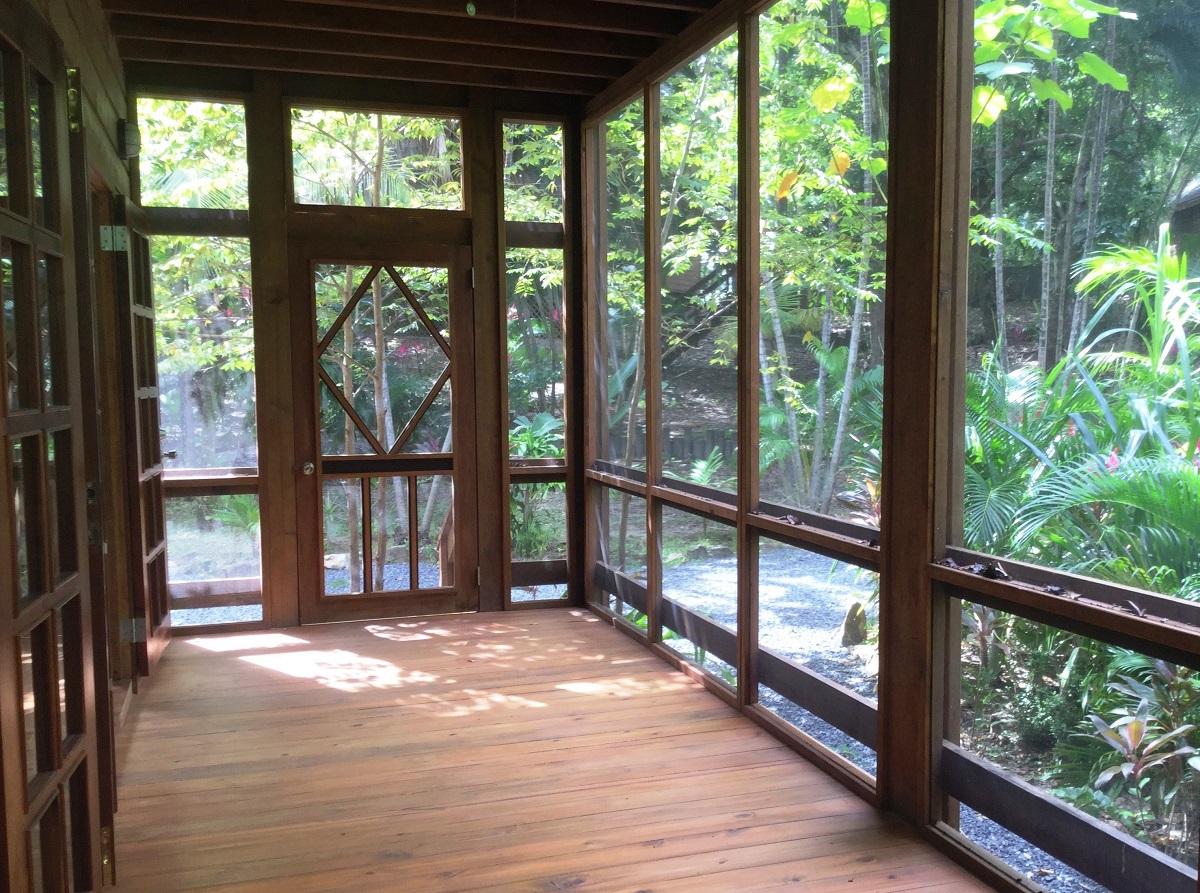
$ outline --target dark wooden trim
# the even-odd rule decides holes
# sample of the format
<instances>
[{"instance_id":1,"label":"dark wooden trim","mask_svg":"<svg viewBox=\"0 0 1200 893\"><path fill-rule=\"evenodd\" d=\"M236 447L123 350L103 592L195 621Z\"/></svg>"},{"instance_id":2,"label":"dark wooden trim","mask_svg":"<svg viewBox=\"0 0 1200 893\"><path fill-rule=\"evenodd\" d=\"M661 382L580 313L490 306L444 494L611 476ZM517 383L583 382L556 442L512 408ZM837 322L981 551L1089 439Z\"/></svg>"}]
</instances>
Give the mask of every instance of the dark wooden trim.
<instances>
[{"instance_id":1,"label":"dark wooden trim","mask_svg":"<svg viewBox=\"0 0 1200 893\"><path fill-rule=\"evenodd\" d=\"M946 793L985 815L1116 893L1139 893L1148 889L1167 893L1190 893L1197 885L1197 871L1165 856L1146 844L1066 805L1051 795L1034 787L950 742L944 742L940 782Z\"/></svg>"},{"instance_id":2,"label":"dark wooden trim","mask_svg":"<svg viewBox=\"0 0 1200 893\"><path fill-rule=\"evenodd\" d=\"M560 249L564 249L566 244L565 228L562 224L550 223L505 221L504 226L504 240L506 248ZM564 144L567 136L564 132Z\"/></svg>"},{"instance_id":3,"label":"dark wooden trim","mask_svg":"<svg viewBox=\"0 0 1200 893\"><path fill-rule=\"evenodd\" d=\"M511 587L517 587L564 583L569 583L568 562L565 558L558 560L543 560L539 561L515 560L511 561Z\"/></svg>"},{"instance_id":4,"label":"dark wooden trim","mask_svg":"<svg viewBox=\"0 0 1200 893\"><path fill-rule=\"evenodd\" d=\"M1200 603L1024 562L1002 559L1001 566L1012 580L988 582L1005 582L1024 591L1039 590L1047 593L1051 599L1065 597L1074 600L1078 598L1116 608L1124 612L1145 614L1155 618L1200 628ZM996 560L995 556L958 547L948 547L944 554L962 568L988 564ZM1056 597L1052 590L1063 590ZM955 581L961 581L961 577L955 574ZM966 588L972 588L967 584L959 583Z\"/></svg>"},{"instance_id":5,"label":"dark wooden trim","mask_svg":"<svg viewBox=\"0 0 1200 893\"><path fill-rule=\"evenodd\" d=\"M249 239L251 233L249 211L200 208L151 207L141 208L141 224L145 235L183 236Z\"/></svg>"},{"instance_id":6,"label":"dark wooden trim","mask_svg":"<svg viewBox=\"0 0 1200 893\"><path fill-rule=\"evenodd\" d=\"M1187 666L1200 666L1200 630L1188 625L1120 611L1109 606L1065 596L1055 596L1000 581L987 580L964 571L933 566L931 576L943 583L945 595L1017 614L1031 620Z\"/></svg>"},{"instance_id":7,"label":"dark wooden trim","mask_svg":"<svg viewBox=\"0 0 1200 893\"><path fill-rule=\"evenodd\" d=\"M322 475L335 477L369 477L408 476L453 473L456 467L455 455L451 453L403 453L380 456L321 456L318 464Z\"/></svg>"},{"instance_id":8,"label":"dark wooden trim","mask_svg":"<svg viewBox=\"0 0 1200 893\"><path fill-rule=\"evenodd\" d=\"M259 475L232 475L224 477L165 477L163 483L164 495L165 499L210 496L247 495L259 493Z\"/></svg>"},{"instance_id":9,"label":"dark wooden trim","mask_svg":"<svg viewBox=\"0 0 1200 893\"><path fill-rule=\"evenodd\" d=\"M794 661L760 646L758 656L759 682L868 747L875 749L878 737L877 707L866 698Z\"/></svg>"},{"instance_id":10,"label":"dark wooden trim","mask_svg":"<svg viewBox=\"0 0 1200 893\"><path fill-rule=\"evenodd\" d=\"M861 540L848 538L819 528L795 525L757 514L747 515L747 523L762 534L778 542L799 547L838 560L842 560L878 573L880 563L880 551L878 545L872 546Z\"/></svg>"},{"instance_id":11,"label":"dark wooden trim","mask_svg":"<svg viewBox=\"0 0 1200 893\"><path fill-rule=\"evenodd\" d=\"M370 208L355 208L335 206L292 205L287 216L288 233L297 239L320 240L332 232L351 241L373 243L383 237L413 243L468 246L472 244L471 220L461 211L425 211L412 209ZM286 145L290 148L290 136L285 129ZM314 255L314 261L323 259L319 250Z\"/></svg>"},{"instance_id":12,"label":"dark wooden trim","mask_svg":"<svg viewBox=\"0 0 1200 893\"><path fill-rule=\"evenodd\" d=\"M168 587L169 602L172 610L262 605L261 578L247 578L243 579L189 581L171 582Z\"/></svg>"},{"instance_id":13,"label":"dark wooden trim","mask_svg":"<svg viewBox=\"0 0 1200 893\"><path fill-rule=\"evenodd\" d=\"M738 515L737 507L726 502L727 494L720 494L716 491L707 491L704 497L693 492L694 487L690 486L686 489L679 486L680 482L668 478L664 485L654 485L649 488L650 495L663 504L701 516L716 518L727 522L736 523ZM724 497L720 500L710 498L717 495Z\"/></svg>"}]
</instances>

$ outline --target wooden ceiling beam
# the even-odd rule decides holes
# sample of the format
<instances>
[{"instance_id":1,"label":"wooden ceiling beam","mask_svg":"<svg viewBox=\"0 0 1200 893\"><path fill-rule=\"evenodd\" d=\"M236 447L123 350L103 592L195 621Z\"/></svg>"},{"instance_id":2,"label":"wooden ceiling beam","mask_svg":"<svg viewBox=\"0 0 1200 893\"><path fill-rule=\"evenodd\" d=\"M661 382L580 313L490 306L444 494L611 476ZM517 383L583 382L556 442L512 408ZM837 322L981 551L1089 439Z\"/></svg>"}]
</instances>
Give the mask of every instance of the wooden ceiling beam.
<instances>
[{"instance_id":1,"label":"wooden ceiling beam","mask_svg":"<svg viewBox=\"0 0 1200 893\"><path fill-rule=\"evenodd\" d=\"M625 2L596 3L592 0L573 0L567 4L559 0L473 0L471 13L465 0L292 0L296 8L306 3L329 3L348 8L446 16L466 20L504 22L666 38L674 35L687 26L695 16L676 10Z\"/></svg>"},{"instance_id":2,"label":"wooden ceiling beam","mask_svg":"<svg viewBox=\"0 0 1200 893\"><path fill-rule=\"evenodd\" d=\"M404 81L482 86L586 96L599 92L609 82L603 78L521 71L478 65L382 60L350 55L296 51L210 46L133 38L120 38L117 44L123 60L196 65L231 68L360 77Z\"/></svg>"},{"instance_id":3,"label":"wooden ceiling beam","mask_svg":"<svg viewBox=\"0 0 1200 893\"><path fill-rule=\"evenodd\" d=\"M710 0L596 0L594 2L620 4L634 3L638 5L666 9L673 9L698 14L702 14L716 4Z\"/></svg>"},{"instance_id":4,"label":"wooden ceiling beam","mask_svg":"<svg viewBox=\"0 0 1200 893\"><path fill-rule=\"evenodd\" d=\"M538 25L379 10L360 9L323 2L287 2L283 0L102 0L105 12L187 20L252 25L272 24L322 32L327 40L351 43L355 34L417 38L480 46L499 46L530 50L550 48L560 52L638 60L653 52L661 42L650 37Z\"/></svg>"},{"instance_id":5,"label":"wooden ceiling beam","mask_svg":"<svg viewBox=\"0 0 1200 893\"><path fill-rule=\"evenodd\" d=\"M631 65L630 61L606 57L591 57L555 51L534 51L504 47L480 48L440 41L372 35L355 35L352 41L331 41L327 35L317 31L271 25L248 25L189 21L181 19L143 17L117 13L110 16L110 25L115 37L207 46L218 46L355 56L382 59L489 66L524 71L575 75L612 80L622 75Z\"/></svg>"}]
</instances>

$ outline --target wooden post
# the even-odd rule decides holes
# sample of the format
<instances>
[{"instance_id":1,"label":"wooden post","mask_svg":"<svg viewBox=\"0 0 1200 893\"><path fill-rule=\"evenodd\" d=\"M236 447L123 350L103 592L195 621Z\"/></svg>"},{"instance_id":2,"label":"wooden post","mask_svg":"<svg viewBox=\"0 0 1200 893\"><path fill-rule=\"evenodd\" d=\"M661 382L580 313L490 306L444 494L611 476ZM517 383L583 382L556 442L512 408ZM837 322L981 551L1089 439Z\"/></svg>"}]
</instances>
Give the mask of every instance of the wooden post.
<instances>
[{"instance_id":1,"label":"wooden post","mask_svg":"<svg viewBox=\"0 0 1200 893\"><path fill-rule=\"evenodd\" d=\"M567 481L565 491L568 515L567 538L569 568L568 591L574 605L584 605L585 578L584 541L587 523L585 505L585 458L584 435L590 415L590 405L584 396L585 367L583 237L582 217L584 179L582 137L579 118L571 118L563 124L564 206L564 246L563 250L565 379Z\"/></svg>"},{"instance_id":2,"label":"wooden post","mask_svg":"<svg viewBox=\"0 0 1200 893\"><path fill-rule=\"evenodd\" d=\"M737 552L738 556L738 702L743 707L757 702L758 682L758 534L747 523L749 514L757 511L759 499L759 294L759 129L760 119L759 40L758 15L750 14L739 17L738 120L739 163L738 182L738 262L737 275L738 321L738 498Z\"/></svg>"},{"instance_id":3,"label":"wooden post","mask_svg":"<svg viewBox=\"0 0 1200 893\"><path fill-rule=\"evenodd\" d=\"M661 347L661 298L662 228L660 139L661 129L661 94L658 84L649 84L644 93L644 162L643 185L645 248L644 269L644 359L646 490L647 537L646 542L648 604L646 613L648 641L652 644L662 641L661 595L662 591L662 504L653 494L653 487L662 480Z\"/></svg>"},{"instance_id":4,"label":"wooden post","mask_svg":"<svg viewBox=\"0 0 1200 893\"><path fill-rule=\"evenodd\" d=\"M500 248L501 228L499 197L503 189L494 95L484 89L471 89L469 93L467 116L464 122L464 153L471 224L474 298L476 441L477 476L479 481L507 482L508 459L502 383L501 345L504 338L504 311ZM479 487L478 515L480 588L479 611L502 611L506 598L504 583L509 558L505 551L507 537L500 520L505 517L508 494L496 485Z\"/></svg>"},{"instance_id":5,"label":"wooden post","mask_svg":"<svg viewBox=\"0 0 1200 893\"><path fill-rule=\"evenodd\" d=\"M264 620L270 627L298 626L299 558L297 526L296 482L303 462L316 461L315 457L297 457L294 427L296 423L293 377L308 370L292 368L293 306L288 279L287 181L291 160L288 119L278 75L256 72L253 77L254 88L246 106L250 232L256 368L256 410L260 442L270 447L259 452L259 464Z\"/></svg>"},{"instance_id":6,"label":"wooden post","mask_svg":"<svg viewBox=\"0 0 1200 893\"><path fill-rule=\"evenodd\" d=\"M956 17L956 5L944 0L895 0L892 10L892 35L887 282L885 309L885 350L888 372L885 382L882 485L878 790L881 805L924 825L930 821L933 677L933 590L928 568L935 554L935 452L938 424L948 424L938 404L939 290L945 240L943 229L943 183L935 174L950 160L945 155L946 101L949 77L943 49L943 22Z\"/></svg>"}]
</instances>

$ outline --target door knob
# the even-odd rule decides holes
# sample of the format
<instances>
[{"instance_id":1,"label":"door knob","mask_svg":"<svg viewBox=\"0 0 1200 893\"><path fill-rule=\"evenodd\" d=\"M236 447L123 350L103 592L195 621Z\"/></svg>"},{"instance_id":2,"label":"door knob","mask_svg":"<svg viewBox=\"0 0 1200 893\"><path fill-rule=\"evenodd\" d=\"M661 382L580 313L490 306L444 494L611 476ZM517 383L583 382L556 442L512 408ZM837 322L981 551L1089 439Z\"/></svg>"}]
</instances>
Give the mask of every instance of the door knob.
<instances>
[{"instance_id":1,"label":"door knob","mask_svg":"<svg viewBox=\"0 0 1200 893\"><path fill-rule=\"evenodd\" d=\"M315 466L312 462L308 462L303 464L302 469L303 474L307 476L312 475L315 470Z\"/></svg>"}]
</instances>

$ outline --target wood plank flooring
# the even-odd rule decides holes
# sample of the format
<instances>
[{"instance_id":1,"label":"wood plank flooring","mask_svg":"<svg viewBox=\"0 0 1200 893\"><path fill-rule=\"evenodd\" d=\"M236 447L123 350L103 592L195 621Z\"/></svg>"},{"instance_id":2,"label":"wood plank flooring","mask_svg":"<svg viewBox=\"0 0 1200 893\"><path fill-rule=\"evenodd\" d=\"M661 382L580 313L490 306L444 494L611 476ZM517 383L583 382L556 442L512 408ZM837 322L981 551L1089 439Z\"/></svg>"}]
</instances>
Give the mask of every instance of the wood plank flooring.
<instances>
[{"instance_id":1,"label":"wood plank flooring","mask_svg":"<svg viewBox=\"0 0 1200 893\"><path fill-rule=\"evenodd\" d=\"M119 742L119 808L116 828L118 893L218 890L228 893L449 893L453 891L690 891L984 891L988 889L895 822L884 817L681 674L586 611L561 611L348 624L173 641L149 690L137 695Z\"/></svg>"}]
</instances>

